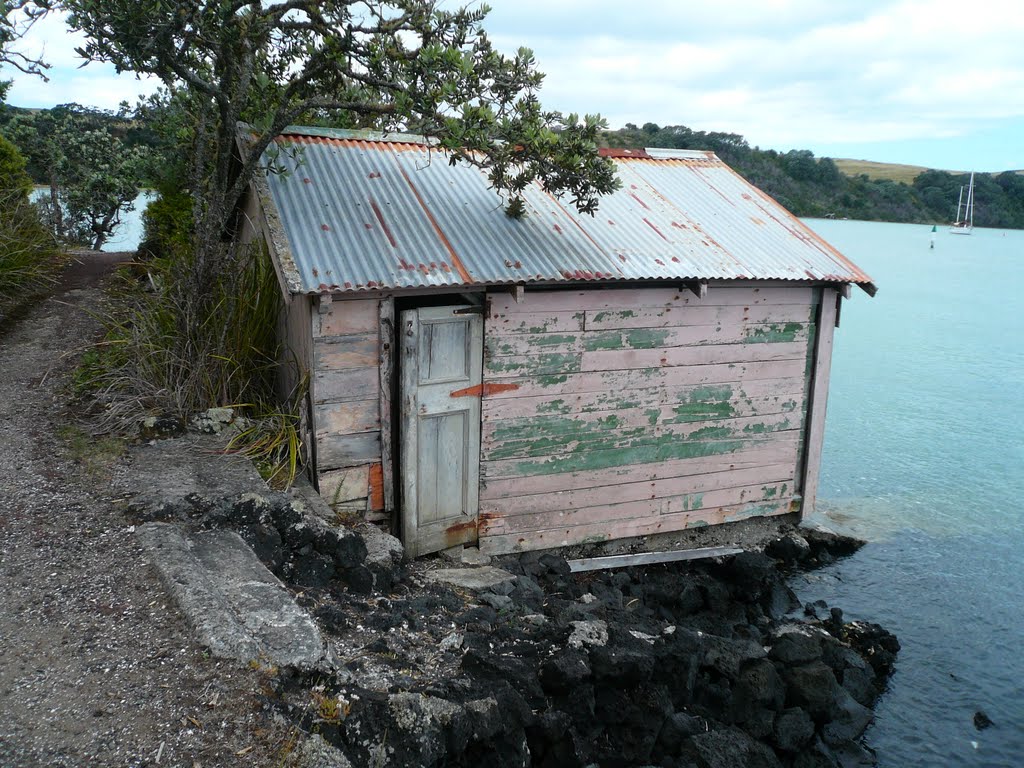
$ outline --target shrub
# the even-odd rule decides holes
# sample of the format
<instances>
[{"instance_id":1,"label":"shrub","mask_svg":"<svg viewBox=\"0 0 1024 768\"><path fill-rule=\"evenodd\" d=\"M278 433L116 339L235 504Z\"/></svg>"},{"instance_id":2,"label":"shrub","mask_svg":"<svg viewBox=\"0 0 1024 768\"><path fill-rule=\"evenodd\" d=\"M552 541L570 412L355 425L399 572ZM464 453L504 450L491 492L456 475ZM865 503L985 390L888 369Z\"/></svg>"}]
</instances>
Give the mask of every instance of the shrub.
<instances>
[{"instance_id":1,"label":"shrub","mask_svg":"<svg viewBox=\"0 0 1024 768\"><path fill-rule=\"evenodd\" d=\"M29 198L32 188L32 181L25 172L25 162L13 145L0 135L0 314L5 313L16 304L53 283L63 261L52 238L42 224Z\"/></svg>"},{"instance_id":2,"label":"shrub","mask_svg":"<svg viewBox=\"0 0 1024 768\"><path fill-rule=\"evenodd\" d=\"M180 259L187 258L192 234L192 198L184 192L164 192L149 204L143 214L144 234L143 239L138 248L139 257L145 259Z\"/></svg>"}]
</instances>

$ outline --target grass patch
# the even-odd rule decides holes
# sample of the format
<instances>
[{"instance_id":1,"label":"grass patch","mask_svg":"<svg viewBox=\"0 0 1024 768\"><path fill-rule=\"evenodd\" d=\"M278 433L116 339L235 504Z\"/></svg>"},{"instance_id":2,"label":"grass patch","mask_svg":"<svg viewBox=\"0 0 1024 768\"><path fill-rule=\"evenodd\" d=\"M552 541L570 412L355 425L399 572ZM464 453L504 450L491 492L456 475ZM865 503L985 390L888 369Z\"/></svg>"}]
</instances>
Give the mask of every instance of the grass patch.
<instances>
[{"instance_id":1,"label":"grass patch","mask_svg":"<svg viewBox=\"0 0 1024 768\"><path fill-rule=\"evenodd\" d=\"M76 425L65 425L57 429L57 434L64 444L68 457L75 463L81 466L88 475L96 479L106 479L110 477L114 465L125 454L126 446L125 440L111 436L95 436Z\"/></svg>"},{"instance_id":2,"label":"grass patch","mask_svg":"<svg viewBox=\"0 0 1024 768\"><path fill-rule=\"evenodd\" d=\"M930 169L920 166L877 162L865 160L835 159L834 162L840 172L847 176L867 175L870 180L887 180L912 185L915 178L923 172Z\"/></svg>"}]
</instances>

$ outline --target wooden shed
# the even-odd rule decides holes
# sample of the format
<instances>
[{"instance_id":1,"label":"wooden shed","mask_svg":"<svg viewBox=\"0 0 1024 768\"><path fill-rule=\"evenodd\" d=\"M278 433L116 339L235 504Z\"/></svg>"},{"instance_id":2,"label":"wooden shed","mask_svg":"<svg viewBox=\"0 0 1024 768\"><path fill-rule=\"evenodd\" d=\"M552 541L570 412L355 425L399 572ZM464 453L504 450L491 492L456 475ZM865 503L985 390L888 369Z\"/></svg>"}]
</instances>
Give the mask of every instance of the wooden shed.
<instances>
[{"instance_id":1,"label":"wooden shed","mask_svg":"<svg viewBox=\"0 0 1024 768\"><path fill-rule=\"evenodd\" d=\"M814 506L833 338L841 301L855 284L874 294L872 279L775 202L706 151L612 150L623 188L602 200L596 217L585 216L536 185L525 194L527 216L511 220L481 170L449 159L419 137L293 128L277 141L288 173L257 179L247 205L248 235L265 239L287 299L283 328L291 359L281 369L286 378L310 372L306 426L312 476L321 494L338 509L394 525L412 555L470 543L491 554L603 541L806 510Z\"/></svg>"}]
</instances>

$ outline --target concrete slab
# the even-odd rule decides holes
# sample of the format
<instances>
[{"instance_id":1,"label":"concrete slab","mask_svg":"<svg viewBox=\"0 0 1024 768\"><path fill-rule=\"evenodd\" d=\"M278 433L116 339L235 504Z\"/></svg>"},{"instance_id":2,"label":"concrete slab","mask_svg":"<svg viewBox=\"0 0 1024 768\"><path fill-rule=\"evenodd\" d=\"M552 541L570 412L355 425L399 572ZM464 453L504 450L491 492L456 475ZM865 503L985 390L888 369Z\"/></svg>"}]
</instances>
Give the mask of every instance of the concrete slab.
<instances>
[{"instance_id":1,"label":"concrete slab","mask_svg":"<svg viewBox=\"0 0 1024 768\"><path fill-rule=\"evenodd\" d=\"M493 566L486 566L482 567L454 569L438 569L429 571L424 575L431 580L474 591L483 591L505 582L514 581L517 577L509 572Z\"/></svg>"},{"instance_id":2,"label":"concrete slab","mask_svg":"<svg viewBox=\"0 0 1024 768\"><path fill-rule=\"evenodd\" d=\"M188 435L183 437L137 446L131 450L130 467L118 481L131 498L131 507L145 518L180 505L189 497L212 501L236 497L245 493L270 491L249 460L241 456L223 452L227 441L222 437L199 435Z\"/></svg>"},{"instance_id":3,"label":"concrete slab","mask_svg":"<svg viewBox=\"0 0 1024 768\"><path fill-rule=\"evenodd\" d=\"M258 658L276 666L291 666L303 669L321 668L327 663L324 639L310 616L298 606L283 584L264 566L237 533L222 530L186 533L176 525L164 523L148 523L136 528L136 535L203 644L216 656L246 661Z\"/></svg>"}]
</instances>

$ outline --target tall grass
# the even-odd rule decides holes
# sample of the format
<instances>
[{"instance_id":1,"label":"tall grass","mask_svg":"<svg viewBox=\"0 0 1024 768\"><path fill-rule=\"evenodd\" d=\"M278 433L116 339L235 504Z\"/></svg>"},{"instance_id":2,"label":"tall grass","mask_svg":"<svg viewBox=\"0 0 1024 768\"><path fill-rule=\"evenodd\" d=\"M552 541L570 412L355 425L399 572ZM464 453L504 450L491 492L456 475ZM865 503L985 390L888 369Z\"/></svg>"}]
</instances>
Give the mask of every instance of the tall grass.
<instances>
[{"instance_id":1,"label":"tall grass","mask_svg":"<svg viewBox=\"0 0 1024 768\"><path fill-rule=\"evenodd\" d=\"M106 331L103 339L85 360L79 381L95 392L104 404L107 418L128 423L153 413L185 423L193 415L210 407L267 401L272 395L278 347L274 336L280 300L276 279L267 261L249 253L235 260L198 296L187 279L187 264L158 260L146 263L144 281L132 270L120 274L105 317Z\"/></svg>"},{"instance_id":2,"label":"tall grass","mask_svg":"<svg viewBox=\"0 0 1024 768\"><path fill-rule=\"evenodd\" d=\"M80 391L89 391L102 406L101 422L108 430L120 432L136 430L145 416L156 415L173 420L185 427L192 416L212 407L231 407L246 418L247 427L232 439L228 449L247 455L277 487L291 485L303 460L297 404L304 393L298 393L286 403L279 403L275 395L275 380L280 357L276 331L281 299L276 276L265 252L249 246L224 261L228 265L200 295L192 288L189 260L161 258L132 266L119 273L103 318L106 328L105 337L84 356L76 378Z\"/></svg>"}]
</instances>

